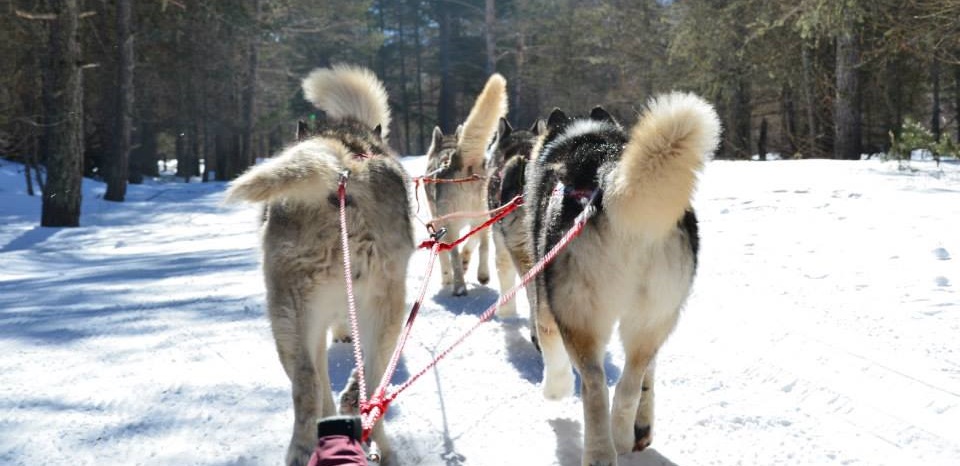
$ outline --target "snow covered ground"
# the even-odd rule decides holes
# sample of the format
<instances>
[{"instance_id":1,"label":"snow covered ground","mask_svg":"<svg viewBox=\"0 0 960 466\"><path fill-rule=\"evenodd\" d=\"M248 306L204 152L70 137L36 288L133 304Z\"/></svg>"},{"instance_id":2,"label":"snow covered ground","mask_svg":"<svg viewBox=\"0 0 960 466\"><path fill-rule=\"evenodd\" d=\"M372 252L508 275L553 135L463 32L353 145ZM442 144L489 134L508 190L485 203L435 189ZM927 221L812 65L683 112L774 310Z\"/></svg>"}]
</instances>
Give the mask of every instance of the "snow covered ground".
<instances>
[{"instance_id":1,"label":"snow covered ground","mask_svg":"<svg viewBox=\"0 0 960 466\"><path fill-rule=\"evenodd\" d=\"M620 458L624 465L960 465L960 168L956 163L913 162L914 172L898 171L893 162L778 161L710 163L695 203L701 220L702 253L695 289L677 331L659 355L656 418L654 448ZM0 160L0 464L181 465L273 465L281 463L293 418L288 383L277 359L264 310L257 247L257 207L220 205L223 184L152 183L129 188L127 203L105 203L102 184L85 180L82 228L38 228L40 198L25 196L20 167ZM446 360L399 398L388 417L388 428L403 465L579 465L582 429L579 400L548 402L540 397L541 364L522 319L487 323ZM472 272L469 297L453 298L440 289L437 270L403 362L401 377L416 371L468 327L497 296L497 285L479 286ZM350 346L338 343L330 354L335 389L342 388L351 365ZM407 293L411 299L422 277L427 253L418 251L411 263ZM623 355L612 345L607 372L614 381ZM411 173L422 173L422 158L404 159Z\"/></svg>"}]
</instances>

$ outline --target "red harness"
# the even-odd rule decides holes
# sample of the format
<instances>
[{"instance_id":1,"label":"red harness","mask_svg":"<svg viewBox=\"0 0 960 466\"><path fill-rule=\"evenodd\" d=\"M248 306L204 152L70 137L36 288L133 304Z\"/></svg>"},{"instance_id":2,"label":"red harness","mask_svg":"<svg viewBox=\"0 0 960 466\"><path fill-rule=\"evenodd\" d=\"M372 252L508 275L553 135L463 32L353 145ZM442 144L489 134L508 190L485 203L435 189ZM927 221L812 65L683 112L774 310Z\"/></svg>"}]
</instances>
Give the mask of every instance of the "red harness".
<instances>
[{"instance_id":1,"label":"red harness","mask_svg":"<svg viewBox=\"0 0 960 466\"><path fill-rule=\"evenodd\" d=\"M402 351L412 330L412 325L421 307L436 258L440 251L452 249L474 234L508 215L523 203L522 196L517 196L507 204L498 208L489 220L451 243L446 243L439 241L446 230L431 231L432 239L422 242L418 247L430 250L430 256L418 297L412 307L406 323L398 339L394 352L379 384L369 400L366 396L366 387L362 353L352 280L346 219L346 184L348 176L345 171L340 178L338 189L340 226L344 263L344 274L352 339L359 389L359 408L363 427L362 441L367 442L375 425L384 415L397 396L436 365L459 345L481 325L492 318L497 308L508 302L540 272L576 237L581 233L587 222L597 211L592 204L598 193L592 193L583 210L574 221L573 225L545 256L532 267L520 280L519 284L502 294L498 300L484 311L477 323L438 355L422 369L402 384L388 391L388 385L394 374Z\"/></svg>"}]
</instances>

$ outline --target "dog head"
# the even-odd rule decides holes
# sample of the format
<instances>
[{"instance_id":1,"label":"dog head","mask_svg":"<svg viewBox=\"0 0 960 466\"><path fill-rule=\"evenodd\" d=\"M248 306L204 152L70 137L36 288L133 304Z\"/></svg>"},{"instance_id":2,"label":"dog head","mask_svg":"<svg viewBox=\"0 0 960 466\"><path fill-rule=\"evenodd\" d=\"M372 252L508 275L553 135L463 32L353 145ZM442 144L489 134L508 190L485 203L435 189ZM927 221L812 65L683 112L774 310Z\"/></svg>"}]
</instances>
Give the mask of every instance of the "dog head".
<instances>
[{"instance_id":1,"label":"dog head","mask_svg":"<svg viewBox=\"0 0 960 466\"><path fill-rule=\"evenodd\" d=\"M527 130L515 130L506 119L501 118L495 138L488 149L487 166L493 170L499 170L507 161L516 156L521 156L529 160L534 144L538 137L546 131L546 123L542 120L538 120Z\"/></svg>"}]
</instances>

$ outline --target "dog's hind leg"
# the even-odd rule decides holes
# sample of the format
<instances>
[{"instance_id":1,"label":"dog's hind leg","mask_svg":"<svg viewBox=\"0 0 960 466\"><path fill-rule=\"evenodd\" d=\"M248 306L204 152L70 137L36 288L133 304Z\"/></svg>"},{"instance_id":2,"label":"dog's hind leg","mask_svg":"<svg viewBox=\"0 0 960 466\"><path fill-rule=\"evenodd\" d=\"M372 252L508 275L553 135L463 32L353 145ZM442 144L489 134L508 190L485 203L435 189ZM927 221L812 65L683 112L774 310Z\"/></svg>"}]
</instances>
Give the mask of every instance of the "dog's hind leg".
<instances>
[{"instance_id":1,"label":"dog's hind leg","mask_svg":"<svg viewBox=\"0 0 960 466\"><path fill-rule=\"evenodd\" d=\"M637 338L635 334L625 335L632 332L621 328L621 334L627 354L622 373L615 390L611 411L611 428L617 452L621 454L636 450L641 450L650 444L653 408L653 377L652 364L657 348L650 338L644 338L640 342L632 341L628 342L627 338Z\"/></svg>"},{"instance_id":2,"label":"dog's hind leg","mask_svg":"<svg viewBox=\"0 0 960 466\"><path fill-rule=\"evenodd\" d=\"M291 383L294 408L294 426L285 461L286 466L301 466L306 465L316 443L314 422L317 414L317 388L312 361L303 343L299 331L304 305L301 295L294 290L282 288L268 281L267 286L267 305L273 334L280 361Z\"/></svg>"},{"instance_id":3,"label":"dog's hind leg","mask_svg":"<svg viewBox=\"0 0 960 466\"><path fill-rule=\"evenodd\" d=\"M292 389L292 394L294 406L294 428L286 459L286 466L305 466L308 462L316 442L316 423L318 412L317 385L313 365L305 351L301 351L293 368Z\"/></svg>"},{"instance_id":4,"label":"dog's hind leg","mask_svg":"<svg viewBox=\"0 0 960 466\"><path fill-rule=\"evenodd\" d=\"M538 344L542 354L544 365L544 373L542 385L544 397L548 399L555 400L573 395L575 382L570 361L554 317L545 306L540 304L537 311L537 322L535 326L537 337L535 344ZM538 299L541 304L544 299Z\"/></svg>"},{"instance_id":5,"label":"dog's hind leg","mask_svg":"<svg viewBox=\"0 0 960 466\"><path fill-rule=\"evenodd\" d=\"M477 278L479 283L485 285L489 282L490 278L489 265L489 233L486 231L482 231L478 233L479 237L478 264L478 271Z\"/></svg>"},{"instance_id":6,"label":"dog's hind leg","mask_svg":"<svg viewBox=\"0 0 960 466\"><path fill-rule=\"evenodd\" d=\"M364 367L367 378L368 397L380 382L395 347L405 315L404 274L397 277L375 281L382 289L370 292L372 299L362 305L363 307L361 327L363 332L361 338L365 360ZM382 419L376 425L371 433L372 439L376 442L383 460L381 466L392 464L390 444L384 430L384 423Z\"/></svg>"},{"instance_id":7,"label":"dog's hind leg","mask_svg":"<svg viewBox=\"0 0 960 466\"><path fill-rule=\"evenodd\" d=\"M320 417L331 416L335 413L328 372L327 353L327 334L332 314L324 312L329 304L317 301L315 293L312 299L295 299L296 327L292 329L292 338L280 338L287 330L275 326L274 331L278 338L278 348L282 343L294 356L288 373L291 377L295 419L293 433L286 460L288 466L307 464L316 443L316 420Z\"/></svg>"},{"instance_id":8,"label":"dog's hind leg","mask_svg":"<svg viewBox=\"0 0 960 466\"><path fill-rule=\"evenodd\" d=\"M650 363L644 376L642 387L642 394L636 415L636 419L634 425L634 442L633 451L643 450L652 443L652 439L654 416L655 394L655 367L656 363L655 360Z\"/></svg>"},{"instance_id":9,"label":"dog's hind leg","mask_svg":"<svg viewBox=\"0 0 960 466\"><path fill-rule=\"evenodd\" d=\"M539 340L537 326L538 328L537 296L536 298L537 288L534 283L529 283L524 289L527 298L529 313L529 325L532 342L537 350L542 352ZM515 246L511 246L510 255L513 261L513 265L517 272L521 277L525 276L532 268L534 264L529 254L526 249L526 242L520 244Z\"/></svg>"},{"instance_id":10,"label":"dog's hind leg","mask_svg":"<svg viewBox=\"0 0 960 466\"><path fill-rule=\"evenodd\" d=\"M450 261L452 269L453 288L452 291L453 296L465 296L467 292L464 275L464 269L459 249L458 248L452 248L449 252Z\"/></svg>"},{"instance_id":11,"label":"dog's hind leg","mask_svg":"<svg viewBox=\"0 0 960 466\"><path fill-rule=\"evenodd\" d=\"M441 272L442 280L442 286L452 285L453 281L453 276L450 255L448 252L441 252L439 255L439 260Z\"/></svg>"},{"instance_id":12,"label":"dog's hind leg","mask_svg":"<svg viewBox=\"0 0 960 466\"><path fill-rule=\"evenodd\" d=\"M617 462L617 453L612 439L608 395L604 365L604 355L607 338L599 332L599 328L569 326L561 329L565 346L581 378L581 395L584 417L584 450L582 462L583 466L615 466Z\"/></svg>"},{"instance_id":13,"label":"dog's hind leg","mask_svg":"<svg viewBox=\"0 0 960 466\"><path fill-rule=\"evenodd\" d=\"M515 286L515 279L516 275L513 262L501 232L495 230L491 232L494 238L495 250L495 266L498 274L500 293L502 295ZM515 299L504 304L498 308L496 312L498 317L502 318L513 317L517 316Z\"/></svg>"}]
</instances>

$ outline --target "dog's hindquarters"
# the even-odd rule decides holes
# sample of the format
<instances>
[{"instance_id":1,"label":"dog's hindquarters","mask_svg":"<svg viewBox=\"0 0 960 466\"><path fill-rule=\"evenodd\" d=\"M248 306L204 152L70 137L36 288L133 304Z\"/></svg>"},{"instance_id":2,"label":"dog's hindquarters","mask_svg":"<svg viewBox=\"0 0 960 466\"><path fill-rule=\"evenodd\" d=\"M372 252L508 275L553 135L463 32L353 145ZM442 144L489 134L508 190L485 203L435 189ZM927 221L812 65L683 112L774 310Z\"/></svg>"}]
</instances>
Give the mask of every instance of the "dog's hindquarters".
<instances>
[{"instance_id":1,"label":"dog's hindquarters","mask_svg":"<svg viewBox=\"0 0 960 466\"><path fill-rule=\"evenodd\" d=\"M350 173L345 189L346 216L361 343L364 349L368 391L375 389L398 335L405 309L404 298L407 263L414 249L407 174L384 142L390 115L382 85L370 71L341 65L327 70L316 70L303 82L306 96L319 108L325 111L329 119L314 137L295 144L272 159L254 167L231 184L226 199L268 203L268 212L263 229L263 267L267 289L267 307L280 359L292 385L295 421L286 461L287 465L306 465L316 441L315 419L336 413L327 367L327 338L330 327L340 323L346 314L347 303L340 237L338 183L343 173ZM372 433L385 459L389 463L389 447L381 422Z\"/></svg>"}]
</instances>

